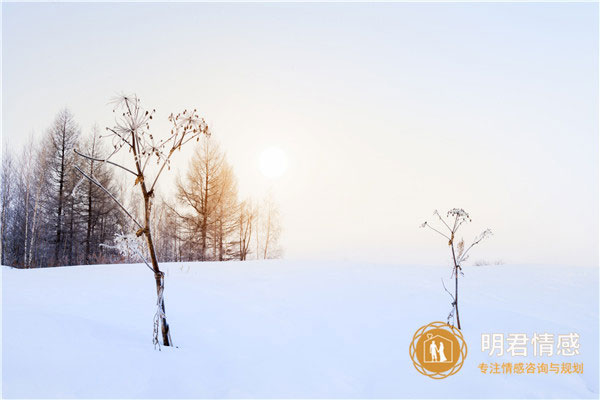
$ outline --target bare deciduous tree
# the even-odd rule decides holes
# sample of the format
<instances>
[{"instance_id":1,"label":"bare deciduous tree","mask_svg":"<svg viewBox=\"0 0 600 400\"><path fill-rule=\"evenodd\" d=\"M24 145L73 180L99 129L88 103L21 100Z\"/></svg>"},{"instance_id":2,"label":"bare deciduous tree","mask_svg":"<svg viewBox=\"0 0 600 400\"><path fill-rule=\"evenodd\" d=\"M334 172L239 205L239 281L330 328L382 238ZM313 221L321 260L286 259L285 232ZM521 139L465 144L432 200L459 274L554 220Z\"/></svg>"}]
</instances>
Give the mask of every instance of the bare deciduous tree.
<instances>
[{"instance_id":1,"label":"bare deciduous tree","mask_svg":"<svg viewBox=\"0 0 600 400\"><path fill-rule=\"evenodd\" d=\"M81 192L76 194L83 198L83 204L81 210L81 219L84 247L82 251L85 264L90 264L93 259L101 256L102 249L101 244L116 233L116 226L112 228L113 235L108 234L107 229L101 229L103 223L106 219L110 219L113 210L112 201L107 194L90 180L86 180L86 184L80 186ZM113 172L106 163L95 161L95 159L100 159L106 151L100 140L100 134L97 126L93 126L90 136L83 138L78 149L93 159L83 158L79 167L90 176L94 176L110 193L116 193Z\"/></svg>"},{"instance_id":2,"label":"bare deciduous tree","mask_svg":"<svg viewBox=\"0 0 600 400\"><path fill-rule=\"evenodd\" d=\"M76 183L69 180L71 168L73 161L73 156L72 152L78 139L80 131L71 113L65 109L58 114L49 132L48 139L48 144L50 151L48 152L49 160L48 165L53 198L49 205L54 211L55 238L54 239L54 263L58 264L63 260L64 256L63 250L65 246L65 228L63 218L67 205L66 195L72 190L72 186Z\"/></svg>"},{"instance_id":3,"label":"bare deciduous tree","mask_svg":"<svg viewBox=\"0 0 600 400\"><path fill-rule=\"evenodd\" d=\"M180 219L182 226L181 238L186 244L188 256L203 261L219 258L219 249L225 235L223 223L224 218L230 219L231 210L226 209L231 207L230 200L238 195L232 172L218 143L213 138L207 137L202 140L193 157L185 180L177 182L177 200L180 207L180 211L173 210ZM213 250L212 258L209 253L211 242Z\"/></svg>"},{"instance_id":4,"label":"bare deciduous tree","mask_svg":"<svg viewBox=\"0 0 600 400\"><path fill-rule=\"evenodd\" d=\"M169 135L161 140L156 140L150 130L150 123L155 112L143 109L137 96L120 96L115 102L115 126L107 129L107 137L112 140L113 151L108 157L101 159L77 152L81 156L88 159L113 165L128 173L135 179L134 186L138 186L143 200L143 219L141 223L126 209L118 199L93 176L76 166L75 168L84 176L106 192L132 221L138 229L136 233L137 237L144 236L150 258L150 263L144 259L145 264L154 272L157 295L157 311L155 315L154 344L159 346L158 331L160 326L163 345L172 346L169 327L166 318L164 296L164 273L160 270L151 232L151 217L155 186L165 168L170 168L171 156L184 145L192 140L199 140L201 136L209 136L210 132L206 123L194 110L190 112L186 110L179 114L168 116L172 127ZM127 166L111 161L111 157L123 149L129 151L131 166ZM154 165L158 171L152 175L151 169Z\"/></svg>"},{"instance_id":5,"label":"bare deciduous tree","mask_svg":"<svg viewBox=\"0 0 600 400\"><path fill-rule=\"evenodd\" d=\"M9 224L8 223L9 211L12 205L12 193L11 193L14 183L13 160L11 155L5 152L2 156L0 181L2 191L0 197L0 262L2 265L6 265L6 259L8 228Z\"/></svg>"},{"instance_id":6,"label":"bare deciduous tree","mask_svg":"<svg viewBox=\"0 0 600 400\"><path fill-rule=\"evenodd\" d=\"M265 197L262 203L258 221L260 225L260 230L262 234L262 245L263 243L262 253L263 259L276 258L280 257L281 249L279 245L279 240L281 233L281 223L279 210L271 194L270 194Z\"/></svg>"},{"instance_id":7,"label":"bare deciduous tree","mask_svg":"<svg viewBox=\"0 0 600 400\"><path fill-rule=\"evenodd\" d=\"M33 204L33 212L31 224L31 237L28 249L25 255L24 264L24 268L31 268L33 264L34 249L36 249L36 241L39 235L38 229L38 225L40 210L40 206L42 195L42 190L45 185L47 179L45 177L43 171L45 171L48 157L45 153L49 150L45 148L40 148L38 154L38 162L36 166L37 171L34 175L33 179L35 187L35 198ZM27 229L27 224L24 225Z\"/></svg>"},{"instance_id":8,"label":"bare deciduous tree","mask_svg":"<svg viewBox=\"0 0 600 400\"><path fill-rule=\"evenodd\" d=\"M255 223L256 210L254 205L250 201L246 200L239 205L238 217L239 243L239 258L241 261L245 261L250 251L250 245L253 232L253 227Z\"/></svg>"},{"instance_id":9,"label":"bare deciduous tree","mask_svg":"<svg viewBox=\"0 0 600 400\"><path fill-rule=\"evenodd\" d=\"M215 200L216 202L214 223L212 228L213 246L213 260L223 261L229 258L233 251L232 246L229 239L237 228L237 221L238 197L237 184L232 167L225 161L218 177L218 195Z\"/></svg>"},{"instance_id":10,"label":"bare deciduous tree","mask_svg":"<svg viewBox=\"0 0 600 400\"><path fill-rule=\"evenodd\" d=\"M461 264L469 258L468 253L472 247L478 244L484 239L492 234L491 230L487 229L475 238L472 244L465 249L464 239L457 242L456 235L460 227L467 222L471 222L469 215L463 209L453 208L447 214L448 222L435 209L434 214L441 221L442 226L436 228L426 221L420 227L427 227L446 238L450 247L451 251L453 267L451 276L455 281L455 290L453 294L448 291L442 281L444 288L452 298L452 309L447 318L448 322L454 321L454 315L456 320L458 329L461 329L461 325L459 313L458 300L459 291L458 290L458 280L459 274L463 275Z\"/></svg>"}]
</instances>

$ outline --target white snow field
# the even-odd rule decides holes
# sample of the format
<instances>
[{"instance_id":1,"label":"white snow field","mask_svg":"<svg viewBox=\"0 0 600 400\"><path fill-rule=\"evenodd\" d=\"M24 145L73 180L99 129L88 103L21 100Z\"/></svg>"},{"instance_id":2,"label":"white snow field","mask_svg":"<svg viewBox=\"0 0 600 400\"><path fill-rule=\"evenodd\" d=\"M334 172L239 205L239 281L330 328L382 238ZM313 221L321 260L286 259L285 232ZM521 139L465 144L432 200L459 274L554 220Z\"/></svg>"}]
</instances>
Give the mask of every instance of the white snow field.
<instances>
[{"instance_id":1,"label":"white snow field","mask_svg":"<svg viewBox=\"0 0 600 400\"><path fill-rule=\"evenodd\" d=\"M427 398L545 397L562 398L598 398L598 273L597 268L511 265L465 268L460 297L463 333L470 349L462 370L446 379L434 380L417 373L410 360L408 348L414 332L426 323L445 319L450 307L450 299L441 286L440 277L449 278L450 268L352 263L265 261L247 262L165 264L167 314L176 348L153 349L152 341L155 289L152 273L142 265L107 265L25 270L2 267L2 398ZM580 334L580 355L572 357L491 357L481 351L481 333L535 333L563 334L573 332ZM480 362L526 361L542 362L584 362L584 374L561 374L483 375L477 366Z\"/></svg>"}]
</instances>

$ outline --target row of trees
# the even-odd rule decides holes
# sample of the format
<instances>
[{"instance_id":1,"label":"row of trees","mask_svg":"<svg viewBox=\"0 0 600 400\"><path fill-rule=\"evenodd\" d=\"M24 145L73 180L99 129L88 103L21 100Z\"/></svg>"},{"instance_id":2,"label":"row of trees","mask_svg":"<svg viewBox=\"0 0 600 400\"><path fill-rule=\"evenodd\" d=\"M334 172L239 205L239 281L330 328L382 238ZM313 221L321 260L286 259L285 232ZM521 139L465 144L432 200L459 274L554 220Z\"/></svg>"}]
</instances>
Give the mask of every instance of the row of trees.
<instances>
[{"instance_id":1,"label":"row of trees","mask_svg":"<svg viewBox=\"0 0 600 400\"><path fill-rule=\"evenodd\" d=\"M185 178L177 180L176 201L173 207L167 202L166 219L171 212L174 230L167 236L175 240L177 252L172 258L184 260L196 259L205 260L222 260L233 259L246 260L252 252L256 258L276 258L280 256L280 249L278 243L280 229L278 209L269 195L260 203L247 200L239 201L236 179L232 168L217 142L210 136L204 136L197 148Z\"/></svg>"},{"instance_id":2,"label":"row of trees","mask_svg":"<svg viewBox=\"0 0 600 400\"><path fill-rule=\"evenodd\" d=\"M139 195L120 172L107 163L99 161L110 155L110 151L101 139L100 130L96 127L86 134L82 133L72 114L67 109L59 113L52 125L37 143L31 138L20 152L5 147L2 151L0 209L0 256L2 264L25 268L70 265L140 261L134 252L125 256L114 248L114 241L119 233L137 231L107 192L111 193L121 204L125 204L140 221L143 217ZM269 195L260 201L239 198L236 178L224 152L213 137L206 135L199 140L188 170L177 180L174 193L154 194L151 221L157 256L162 261L246 260L250 258L275 258L280 256L281 250L279 246L280 220L276 205ZM77 168L96 179L107 191L91 181L82 177ZM76 152L92 157L78 157Z\"/></svg>"},{"instance_id":3,"label":"row of trees","mask_svg":"<svg viewBox=\"0 0 600 400\"><path fill-rule=\"evenodd\" d=\"M114 208L106 195L91 183L81 182L74 168L76 163L73 149L77 146L93 154L99 154L102 150L98 143L98 129L94 128L90 135L83 136L71 113L65 109L57 115L55 120L40 142L35 144L32 137L19 154L13 154L8 148L3 148L1 177L2 193L0 200L0 251L2 264L28 268L42 266L86 264L112 259L110 252L99 245L112 239L119 226L123 225L123 218ZM117 178L104 164L82 161L79 167L95 174L107 186L118 192Z\"/></svg>"}]
</instances>

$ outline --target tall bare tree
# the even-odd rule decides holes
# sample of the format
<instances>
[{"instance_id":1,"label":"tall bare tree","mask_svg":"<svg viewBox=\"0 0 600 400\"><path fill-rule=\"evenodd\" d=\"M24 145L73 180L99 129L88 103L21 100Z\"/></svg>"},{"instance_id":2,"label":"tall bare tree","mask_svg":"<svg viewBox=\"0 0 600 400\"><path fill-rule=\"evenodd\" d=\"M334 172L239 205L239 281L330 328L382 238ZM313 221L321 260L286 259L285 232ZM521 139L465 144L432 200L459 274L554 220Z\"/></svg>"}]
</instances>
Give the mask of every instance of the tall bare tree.
<instances>
[{"instance_id":1,"label":"tall bare tree","mask_svg":"<svg viewBox=\"0 0 600 400\"><path fill-rule=\"evenodd\" d=\"M238 208L238 223L237 223L239 234L238 242L239 250L239 259L242 261L246 260L248 255L250 252L250 247L253 231L253 227L255 224L256 211L254 205L248 200L241 202Z\"/></svg>"},{"instance_id":2,"label":"tall bare tree","mask_svg":"<svg viewBox=\"0 0 600 400\"><path fill-rule=\"evenodd\" d=\"M223 179L223 171L228 168L224 155L213 138L204 137L193 156L185 181L177 180L177 199L180 211L173 209L181 221L182 227L181 238L186 244L187 252L191 258L198 258L202 261L211 259L209 252L211 241L211 233L214 240L214 226L218 219L219 204L225 191L223 185L231 183Z\"/></svg>"},{"instance_id":3,"label":"tall bare tree","mask_svg":"<svg viewBox=\"0 0 600 400\"><path fill-rule=\"evenodd\" d=\"M180 242L178 236L177 218L167 201L160 197L158 197L153 207L154 215L152 219L153 229L157 234L154 239L157 253L160 261L180 261Z\"/></svg>"},{"instance_id":4,"label":"tall bare tree","mask_svg":"<svg viewBox=\"0 0 600 400\"><path fill-rule=\"evenodd\" d=\"M39 252L37 241L42 234L39 230L39 222L41 218L42 210L43 195L42 190L48 187L48 178L46 172L50 149L44 145L32 151L32 149L26 150L26 153L33 158L33 166L28 166L22 174L27 181L27 186L31 185L31 194L34 197L25 202L27 209L31 203L31 218L26 218L24 228L30 233L25 235L25 239L24 246L25 250L24 259L24 267L27 268L34 266L34 252ZM32 143L27 146L33 148ZM26 210L26 216L29 214Z\"/></svg>"},{"instance_id":5,"label":"tall bare tree","mask_svg":"<svg viewBox=\"0 0 600 400\"><path fill-rule=\"evenodd\" d=\"M3 265L7 265L7 245L9 222L9 216L12 205L12 191L14 184L14 162L11 154L5 151L2 155L0 180L1 178L0 211L0 263Z\"/></svg>"},{"instance_id":6,"label":"tall bare tree","mask_svg":"<svg viewBox=\"0 0 600 400\"><path fill-rule=\"evenodd\" d=\"M54 241L54 258L53 262L57 264L64 260L62 251L65 244L65 227L63 224L63 218L67 204L66 194L70 192L76 183L68 179L73 176L69 173L72 169L73 163L73 150L78 139L79 135L79 128L70 112L65 109L58 114L48 133L47 144L49 150L47 154L49 158L47 165L50 176L50 181L51 197L48 205L51 210L53 215L55 236Z\"/></svg>"},{"instance_id":7,"label":"tall bare tree","mask_svg":"<svg viewBox=\"0 0 600 400\"><path fill-rule=\"evenodd\" d=\"M279 241L281 232L281 223L279 210L271 194L268 194L263 201L261 209L259 222L262 235L262 253L263 259L274 258L280 257L281 253L281 249L279 245Z\"/></svg>"},{"instance_id":8,"label":"tall bare tree","mask_svg":"<svg viewBox=\"0 0 600 400\"><path fill-rule=\"evenodd\" d=\"M115 235L121 222L116 211L112 205L112 199L99 187L90 180L86 180L86 184L80 186L79 196L83 199L81 221L84 233L83 241L84 245L83 254L83 260L86 265L101 257L104 248L99 245ZM100 159L107 154L105 147L101 141L98 127L94 125L90 134L83 139L79 146L79 151L92 157L92 159L83 158L79 167L90 176L94 176L102 186L119 198L113 173L108 164L94 160ZM107 220L111 222L106 224Z\"/></svg>"},{"instance_id":9,"label":"tall bare tree","mask_svg":"<svg viewBox=\"0 0 600 400\"><path fill-rule=\"evenodd\" d=\"M218 183L216 186L219 194L214 199L216 203L214 223L212 229L212 234L214 242L213 249L213 258L219 261L223 261L229 258L235 250L233 244L230 239L237 228L237 223L238 195L236 179L233 172L233 168L226 162L224 162L218 176Z\"/></svg>"},{"instance_id":10,"label":"tall bare tree","mask_svg":"<svg viewBox=\"0 0 600 400\"><path fill-rule=\"evenodd\" d=\"M33 168L35 161L35 152L33 142L33 137L30 137L23 150L20 171L20 179L25 188L24 203L23 202L24 210L24 221L23 228L24 232L23 251L23 263L27 269L28 245L31 240L29 237L29 227L30 223L29 221L30 211L29 213L31 196L33 188L32 182L34 177Z\"/></svg>"}]
</instances>

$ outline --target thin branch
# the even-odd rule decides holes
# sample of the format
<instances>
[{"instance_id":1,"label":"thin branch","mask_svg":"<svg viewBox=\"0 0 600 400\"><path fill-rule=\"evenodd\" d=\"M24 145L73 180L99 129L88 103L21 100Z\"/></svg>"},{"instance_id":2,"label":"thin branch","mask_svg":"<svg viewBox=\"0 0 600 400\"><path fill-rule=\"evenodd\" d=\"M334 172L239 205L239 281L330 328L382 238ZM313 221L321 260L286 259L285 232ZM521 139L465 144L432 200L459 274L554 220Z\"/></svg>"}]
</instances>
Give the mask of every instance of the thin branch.
<instances>
[{"instance_id":1,"label":"thin branch","mask_svg":"<svg viewBox=\"0 0 600 400\"><path fill-rule=\"evenodd\" d=\"M451 293L446 287L444 283L443 278L441 278L441 281L445 291L450 295L453 301L452 305L453 304L454 306L455 298Z\"/></svg>"},{"instance_id":2,"label":"thin branch","mask_svg":"<svg viewBox=\"0 0 600 400\"><path fill-rule=\"evenodd\" d=\"M112 128L107 127L106 130L110 131L111 132L115 135L124 143L125 143L131 147L132 146L126 138L120 134L116 132L116 130Z\"/></svg>"},{"instance_id":3,"label":"thin branch","mask_svg":"<svg viewBox=\"0 0 600 400\"><path fill-rule=\"evenodd\" d=\"M436 232L441 235L445 237L449 240L451 239L443 233L432 227L430 224L426 223L425 226L428 227Z\"/></svg>"},{"instance_id":4,"label":"thin branch","mask_svg":"<svg viewBox=\"0 0 600 400\"><path fill-rule=\"evenodd\" d=\"M434 215L437 215L438 217L443 223L450 231L451 233L452 231L452 230L446 222L441 216L437 210L435 210Z\"/></svg>"},{"instance_id":5,"label":"thin branch","mask_svg":"<svg viewBox=\"0 0 600 400\"><path fill-rule=\"evenodd\" d=\"M457 228L458 218L459 218L458 213L455 217L455 219L452 231L454 234L457 230Z\"/></svg>"},{"instance_id":6,"label":"thin branch","mask_svg":"<svg viewBox=\"0 0 600 400\"><path fill-rule=\"evenodd\" d=\"M107 190L101 183L94 178L89 176L84 172L77 166L74 166L74 168L90 181L95 184L111 197L117 204L135 224L141 229L143 229L142 225L131 215L112 193Z\"/></svg>"},{"instance_id":7,"label":"thin branch","mask_svg":"<svg viewBox=\"0 0 600 400\"><path fill-rule=\"evenodd\" d=\"M492 235L492 231L488 229L485 231L477 237L476 237L474 241L464 252L460 260L459 264L466 259L467 254L470 250L472 248L476 245L478 244L484 239L491 235Z\"/></svg>"},{"instance_id":8,"label":"thin branch","mask_svg":"<svg viewBox=\"0 0 600 400\"><path fill-rule=\"evenodd\" d=\"M163 171L163 170L165 166L168 162L171 154L173 153L171 152L167 158L168 159L165 159L152 184L150 187L149 191L150 193L153 191L154 187L158 180L158 179Z\"/></svg>"},{"instance_id":9,"label":"thin branch","mask_svg":"<svg viewBox=\"0 0 600 400\"><path fill-rule=\"evenodd\" d=\"M89 156L81 153L75 149L73 151L78 155L82 157L86 158L90 160L106 163L116 166L134 175L134 176L138 176L134 172L127 168L119 164L113 162L107 159L100 159Z\"/></svg>"}]
</instances>

